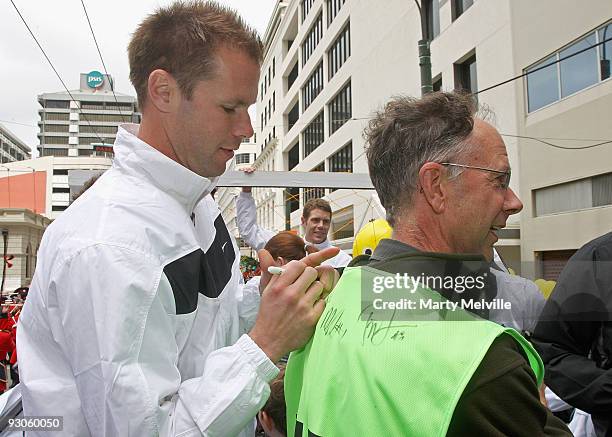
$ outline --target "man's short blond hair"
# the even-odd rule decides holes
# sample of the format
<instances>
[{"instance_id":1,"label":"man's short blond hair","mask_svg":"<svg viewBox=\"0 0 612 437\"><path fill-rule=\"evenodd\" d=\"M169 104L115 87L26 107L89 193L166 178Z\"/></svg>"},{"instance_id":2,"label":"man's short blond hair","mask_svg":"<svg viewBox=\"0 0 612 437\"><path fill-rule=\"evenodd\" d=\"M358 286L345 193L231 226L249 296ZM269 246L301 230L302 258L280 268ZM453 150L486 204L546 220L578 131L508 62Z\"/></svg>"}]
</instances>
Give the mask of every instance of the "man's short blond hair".
<instances>
[{"instance_id":1,"label":"man's short blond hair","mask_svg":"<svg viewBox=\"0 0 612 437\"><path fill-rule=\"evenodd\" d=\"M147 85L149 76L155 69L161 69L171 74L176 80L184 96L189 99L197 82L211 77L215 71L215 53L219 47L223 46L240 50L247 54L257 63L261 63L262 55L262 44L257 32L251 27L233 10L214 2L192 1L178 1L168 6L159 8L142 22L133 35L128 47L128 53L130 68L130 79L137 93L139 104L142 110L147 98Z\"/></svg>"}]
</instances>

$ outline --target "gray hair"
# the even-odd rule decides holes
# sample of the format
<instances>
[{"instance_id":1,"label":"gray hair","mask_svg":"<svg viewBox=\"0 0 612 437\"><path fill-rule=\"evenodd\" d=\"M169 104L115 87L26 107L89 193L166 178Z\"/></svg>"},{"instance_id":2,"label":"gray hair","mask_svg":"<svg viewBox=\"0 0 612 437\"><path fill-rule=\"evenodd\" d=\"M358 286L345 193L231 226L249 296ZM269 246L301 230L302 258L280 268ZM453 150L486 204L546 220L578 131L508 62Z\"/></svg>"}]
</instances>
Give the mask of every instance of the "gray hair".
<instances>
[{"instance_id":1,"label":"gray hair","mask_svg":"<svg viewBox=\"0 0 612 437\"><path fill-rule=\"evenodd\" d=\"M472 133L477 106L473 98L467 94L455 92L438 92L428 94L420 99L402 96L396 97L386 104L382 111L377 112L364 131L364 135L370 176L381 202L387 213L387 220L393 226L399 212L410 206L418 184L418 174L422 166L428 162L442 162L449 161L468 152L471 146L464 141ZM458 175L462 169L449 168L449 175Z\"/></svg>"}]
</instances>

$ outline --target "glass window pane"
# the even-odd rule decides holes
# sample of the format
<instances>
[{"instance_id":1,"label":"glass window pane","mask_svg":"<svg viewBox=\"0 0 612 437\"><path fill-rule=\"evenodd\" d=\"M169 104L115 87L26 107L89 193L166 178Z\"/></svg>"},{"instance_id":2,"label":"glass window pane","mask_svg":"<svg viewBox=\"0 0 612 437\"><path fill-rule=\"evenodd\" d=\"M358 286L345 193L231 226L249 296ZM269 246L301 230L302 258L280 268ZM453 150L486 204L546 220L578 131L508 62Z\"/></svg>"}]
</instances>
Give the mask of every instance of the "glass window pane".
<instances>
[{"instance_id":1,"label":"glass window pane","mask_svg":"<svg viewBox=\"0 0 612 437\"><path fill-rule=\"evenodd\" d=\"M531 112L549 104L559 99L557 65L553 64L543 69L527 75L528 103L528 111ZM537 68L555 61L557 55L553 55L528 69L527 72L533 71Z\"/></svg>"},{"instance_id":2,"label":"glass window pane","mask_svg":"<svg viewBox=\"0 0 612 437\"><path fill-rule=\"evenodd\" d=\"M600 54L601 76L601 80L604 80L610 77L611 73L612 55L612 40L610 40L600 46ZM612 38L612 23L599 30L599 41L602 42Z\"/></svg>"},{"instance_id":3,"label":"glass window pane","mask_svg":"<svg viewBox=\"0 0 612 437\"><path fill-rule=\"evenodd\" d=\"M561 96L565 97L589 86L597 82L597 49L594 47L560 63L561 89ZM595 33L592 34L573 44L573 45L559 53L561 59L595 44Z\"/></svg>"}]
</instances>

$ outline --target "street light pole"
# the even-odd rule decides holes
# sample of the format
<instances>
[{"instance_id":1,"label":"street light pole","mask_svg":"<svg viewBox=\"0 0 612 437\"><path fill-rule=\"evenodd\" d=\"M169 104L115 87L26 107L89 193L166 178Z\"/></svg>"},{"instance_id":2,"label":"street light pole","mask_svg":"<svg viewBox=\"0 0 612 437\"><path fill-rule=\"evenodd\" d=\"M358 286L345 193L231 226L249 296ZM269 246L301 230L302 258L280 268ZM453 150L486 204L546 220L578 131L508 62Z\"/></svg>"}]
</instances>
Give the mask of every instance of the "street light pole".
<instances>
[{"instance_id":1,"label":"street light pole","mask_svg":"<svg viewBox=\"0 0 612 437\"><path fill-rule=\"evenodd\" d=\"M424 96L425 94L433 92L433 86L431 62L430 42L428 38L428 24L427 19L431 6L431 0L422 0L420 5L418 0L415 0L420 15L421 29L421 33L422 39L418 41L419 62L421 81L421 95Z\"/></svg>"}]
</instances>

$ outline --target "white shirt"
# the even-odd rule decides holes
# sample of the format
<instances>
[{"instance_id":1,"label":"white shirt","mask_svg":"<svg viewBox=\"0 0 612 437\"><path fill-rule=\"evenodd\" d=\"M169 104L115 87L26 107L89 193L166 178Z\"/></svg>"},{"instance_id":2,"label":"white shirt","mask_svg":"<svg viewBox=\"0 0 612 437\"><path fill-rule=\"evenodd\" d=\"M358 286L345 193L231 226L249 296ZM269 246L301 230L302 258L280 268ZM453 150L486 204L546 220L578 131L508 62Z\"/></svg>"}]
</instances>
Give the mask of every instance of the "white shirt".
<instances>
[{"instance_id":1,"label":"white shirt","mask_svg":"<svg viewBox=\"0 0 612 437\"><path fill-rule=\"evenodd\" d=\"M242 335L253 322L260 296L243 295L235 245L208 194L217 181L203 178L173 161L136 137L138 125L123 125L116 134L114 165L46 230L38 256L38 265L19 323L17 338L24 412L25 416L58 415L65 417L63 435L86 436L179 436L210 436L253 435L253 418L269 397L269 383L279 371L248 335Z\"/></svg>"}]
</instances>

